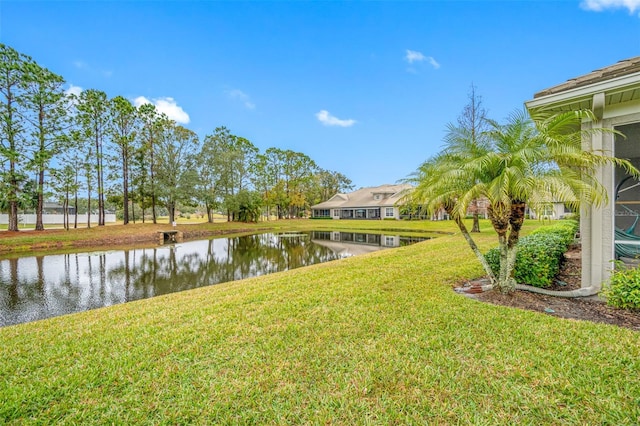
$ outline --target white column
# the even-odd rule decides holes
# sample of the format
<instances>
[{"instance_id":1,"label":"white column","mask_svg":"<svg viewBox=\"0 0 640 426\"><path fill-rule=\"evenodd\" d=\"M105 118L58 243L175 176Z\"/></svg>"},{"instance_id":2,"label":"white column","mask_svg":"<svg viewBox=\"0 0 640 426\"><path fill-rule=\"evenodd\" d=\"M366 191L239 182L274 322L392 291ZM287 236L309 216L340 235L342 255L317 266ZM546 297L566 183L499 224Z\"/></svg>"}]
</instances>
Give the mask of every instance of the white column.
<instances>
[{"instance_id":1,"label":"white column","mask_svg":"<svg viewBox=\"0 0 640 426\"><path fill-rule=\"evenodd\" d=\"M583 234L583 253L582 264L583 268L582 287L591 287L600 288L603 282L609 278L614 249L613 244L613 215L615 204L614 195L612 194L614 166L607 166L598 168L595 176L608 192L608 200L606 205L598 207L586 207L589 213L585 218L585 224L590 228L581 230ZM611 135L596 130L606 127L603 122L604 104L604 93L599 93L593 96L593 109L597 120L591 124L591 128L596 131L592 133L589 148L594 151L601 151L606 155L613 155L613 147ZM584 247L587 242L589 247Z\"/></svg>"}]
</instances>

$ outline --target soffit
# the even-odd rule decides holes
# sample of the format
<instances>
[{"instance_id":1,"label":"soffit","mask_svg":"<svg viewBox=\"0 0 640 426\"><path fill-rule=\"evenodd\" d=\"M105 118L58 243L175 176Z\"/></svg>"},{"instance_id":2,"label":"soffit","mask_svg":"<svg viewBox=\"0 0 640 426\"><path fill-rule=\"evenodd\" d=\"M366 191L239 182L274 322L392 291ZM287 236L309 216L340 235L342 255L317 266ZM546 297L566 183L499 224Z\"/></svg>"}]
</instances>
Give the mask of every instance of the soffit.
<instances>
[{"instance_id":1,"label":"soffit","mask_svg":"<svg viewBox=\"0 0 640 426\"><path fill-rule=\"evenodd\" d=\"M605 107L640 100L640 56L621 61L611 66L600 69L536 93L533 100L526 102L527 108L532 109L543 108L558 111L569 111L579 109L592 109L593 95L599 93L605 93Z\"/></svg>"}]
</instances>

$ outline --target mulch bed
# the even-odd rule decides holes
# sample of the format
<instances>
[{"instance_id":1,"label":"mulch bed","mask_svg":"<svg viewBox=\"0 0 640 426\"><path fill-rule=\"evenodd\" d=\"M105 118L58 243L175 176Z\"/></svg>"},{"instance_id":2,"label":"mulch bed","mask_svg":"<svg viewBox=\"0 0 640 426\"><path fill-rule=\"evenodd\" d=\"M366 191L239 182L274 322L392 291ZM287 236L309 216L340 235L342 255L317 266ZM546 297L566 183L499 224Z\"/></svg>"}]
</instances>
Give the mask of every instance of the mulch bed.
<instances>
[{"instance_id":1,"label":"mulch bed","mask_svg":"<svg viewBox=\"0 0 640 426\"><path fill-rule=\"evenodd\" d=\"M549 296L525 291L517 290L512 294L506 295L494 290L474 294L467 294L468 296L481 301L494 304L536 311L563 318L605 323L640 331L640 311L631 311L614 308L605 304L603 300L596 296L584 298L569 298ZM553 286L548 289L561 291L580 288L581 265L580 246L574 246L566 253L564 262Z\"/></svg>"}]
</instances>

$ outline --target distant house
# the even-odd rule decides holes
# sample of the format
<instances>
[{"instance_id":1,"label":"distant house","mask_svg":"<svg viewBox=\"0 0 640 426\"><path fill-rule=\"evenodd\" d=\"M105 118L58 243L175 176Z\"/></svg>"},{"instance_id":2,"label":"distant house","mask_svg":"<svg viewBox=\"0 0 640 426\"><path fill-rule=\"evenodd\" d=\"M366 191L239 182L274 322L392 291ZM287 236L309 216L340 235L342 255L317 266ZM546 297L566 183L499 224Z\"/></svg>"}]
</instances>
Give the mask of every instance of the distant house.
<instances>
[{"instance_id":1,"label":"distant house","mask_svg":"<svg viewBox=\"0 0 640 426\"><path fill-rule=\"evenodd\" d=\"M327 201L311 206L312 213L312 217L317 218L350 219L400 219L399 202L405 195L407 190L411 190L412 186L407 184L399 184L397 185L385 185L363 188L350 193L340 193L336 194Z\"/></svg>"},{"instance_id":2,"label":"distant house","mask_svg":"<svg viewBox=\"0 0 640 426\"><path fill-rule=\"evenodd\" d=\"M527 212L531 219L547 219L551 220L564 219L575 216L575 212L568 206L562 202L553 201L546 204L536 210L527 207Z\"/></svg>"},{"instance_id":3,"label":"distant house","mask_svg":"<svg viewBox=\"0 0 640 426\"><path fill-rule=\"evenodd\" d=\"M58 203L54 202L49 202L45 201L43 204L43 214L64 214L64 206ZM67 209L69 214L71 215L75 214L75 208L70 206Z\"/></svg>"},{"instance_id":4,"label":"distant house","mask_svg":"<svg viewBox=\"0 0 640 426\"><path fill-rule=\"evenodd\" d=\"M433 221L450 220L450 216L442 206L429 215L424 213L422 206L418 205L416 209L401 217L403 218L414 219L429 219ZM488 211L489 201L484 197L480 198L472 201L469 205L466 212L467 218L471 217L477 213L479 218L488 219Z\"/></svg>"}]
</instances>

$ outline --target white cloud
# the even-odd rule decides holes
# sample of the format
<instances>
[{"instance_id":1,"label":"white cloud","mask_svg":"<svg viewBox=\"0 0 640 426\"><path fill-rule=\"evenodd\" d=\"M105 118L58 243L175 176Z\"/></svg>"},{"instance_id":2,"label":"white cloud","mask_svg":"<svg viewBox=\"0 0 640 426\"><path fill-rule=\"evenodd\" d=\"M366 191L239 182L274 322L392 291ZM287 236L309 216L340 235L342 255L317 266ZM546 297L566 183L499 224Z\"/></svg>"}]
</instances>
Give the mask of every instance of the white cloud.
<instances>
[{"instance_id":1,"label":"white cloud","mask_svg":"<svg viewBox=\"0 0 640 426\"><path fill-rule=\"evenodd\" d=\"M68 95L72 95L79 96L83 89L82 87L73 85L71 83L69 88L65 90L65 94Z\"/></svg>"},{"instance_id":2,"label":"white cloud","mask_svg":"<svg viewBox=\"0 0 640 426\"><path fill-rule=\"evenodd\" d=\"M579 4L583 9L593 11L602 11L606 9L614 9L625 8L632 14L636 12L636 10L640 9L640 0L584 0Z\"/></svg>"},{"instance_id":3,"label":"white cloud","mask_svg":"<svg viewBox=\"0 0 640 426\"><path fill-rule=\"evenodd\" d=\"M88 68L88 66L86 62L79 60L77 60L73 62L73 63L76 68L83 69Z\"/></svg>"},{"instance_id":4,"label":"white cloud","mask_svg":"<svg viewBox=\"0 0 640 426\"><path fill-rule=\"evenodd\" d=\"M242 91L237 89L233 89L226 92L229 98L233 100L241 102L246 108L251 110L255 109L256 105L252 102L250 96Z\"/></svg>"},{"instance_id":5,"label":"white cloud","mask_svg":"<svg viewBox=\"0 0 640 426\"><path fill-rule=\"evenodd\" d=\"M135 106L138 107L145 104L154 104L150 100L143 96L139 96L133 100Z\"/></svg>"},{"instance_id":6,"label":"white cloud","mask_svg":"<svg viewBox=\"0 0 640 426\"><path fill-rule=\"evenodd\" d=\"M353 126L356 122L356 120L350 119L343 120L331 115L327 110L322 110L315 114L318 120L326 126L330 126L349 127Z\"/></svg>"},{"instance_id":7,"label":"white cloud","mask_svg":"<svg viewBox=\"0 0 640 426\"><path fill-rule=\"evenodd\" d=\"M83 90L83 88L79 86L76 86L70 83L69 88L67 88L64 93L68 97L65 102L66 102L66 107L71 108L76 105L77 105L77 97L80 96L80 95ZM74 96L76 98L71 98L70 96Z\"/></svg>"},{"instance_id":8,"label":"white cloud","mask_svg":"<svg viewBox=\"0 0 640 426\"><path fill-rule=\"evenodd\" d=\"M145 104L153 104L150 100L143 96L139 96L133 100L135 106L138 107Z\"/></svg>"},{"instance_id":9,"label":"white cloud","mask_svg":"<svg viewBox=\"0 0 640 426\"><path fill-rule=\"evenodd\" d=\"M144 104L153 104L159 112L166 114L168 118L182 124L188 124L190 121L190 117L176 102L172 97L163 97L150 100L142 95L133 100L135 106L138 107Z\"/></svg>"},{"instance_id":10,"label":"white cloud","mask_svg":"<svg viewBox=\"0 0 640 426\"><path fill-rule=\"evenodd\" d=\"M426 62L430 64L434 69L440 69L440 64L433 57L429 56L425 56L422 52L414 51L407 49L406 52L405 59L409 64L413 64L415 62ZM416 69L411 67L406 70L413 73L417 73Z\"/></svg>"},{"instance_id":11,"label":"white cloud","mask_svg":"<svg viewBox=\"0 0 640 426\"><path fill-rule=\"evenodd\" d=\"M423 53L416 51L408 50L407 48L405 58L410 64L414 62L420 62L426 60L426 58Z\"/></svg>"}]
</instances>

